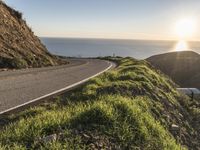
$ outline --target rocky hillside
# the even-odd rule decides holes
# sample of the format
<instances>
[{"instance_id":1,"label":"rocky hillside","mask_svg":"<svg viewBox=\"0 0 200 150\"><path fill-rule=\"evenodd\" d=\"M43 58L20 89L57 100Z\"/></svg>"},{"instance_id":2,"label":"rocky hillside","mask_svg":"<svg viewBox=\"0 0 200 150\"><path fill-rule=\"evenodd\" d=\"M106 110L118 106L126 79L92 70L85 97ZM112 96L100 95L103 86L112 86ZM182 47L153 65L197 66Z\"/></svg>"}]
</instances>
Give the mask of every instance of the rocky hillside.
<instances>
[{"instance_id":1,"label":"rocky hillside","mask_svg":"<svg viewBox=\"0 0 200 150\"><path fill-rule=\"evenodd\" d=\"M50 54L45 47L38 38L34 34L23 19L22 18L22 13L19 12L11 8L4 3L5 2L0 1L0 68L16 68L37 67L48 66L52 65L56 65L60 63L58 59Z\"/></svg>"},{"instance_id":2,"label":"rocky hillside","mask_svg":"<svg viewBox=\"0 0 200 150\"><path fill-rule=\"evenodd\" d=\"M172 78L174 81L182 87L195 87L200 89L200 56L199 54L192 51L185 51L181 52L175 52L169 53L153 56L147 59L150 63Z\"/></svg>"}]
</instances>

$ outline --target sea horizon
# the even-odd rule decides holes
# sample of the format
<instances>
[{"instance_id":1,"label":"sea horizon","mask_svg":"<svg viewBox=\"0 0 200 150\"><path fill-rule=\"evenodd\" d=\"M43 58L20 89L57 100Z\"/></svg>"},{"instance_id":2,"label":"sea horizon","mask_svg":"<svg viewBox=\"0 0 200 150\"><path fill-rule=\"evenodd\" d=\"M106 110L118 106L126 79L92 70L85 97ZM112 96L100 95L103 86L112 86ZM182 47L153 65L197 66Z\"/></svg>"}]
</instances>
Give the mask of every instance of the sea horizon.
<instances>
[{"instance_id":1,"label":"sea horizon","mask_svg":"<svg viewBox=\"0 0 200 150\"><path fill-rule=\"evenodd\" d=\"M40 38L50 52L56 55L61 55L69 57L98 57L111 56L132 57L138 59L145 59L154 55L156 55L175 51L176 46L179 41L177 40L160 40L138 39L118 39L96 38L90 38L60 37L40 37ZM193 51L199 53L200 53L200 41L187 41L188 49L184 49L183 51L187 50L188 51Z\"/></svg>"}]
</instances>

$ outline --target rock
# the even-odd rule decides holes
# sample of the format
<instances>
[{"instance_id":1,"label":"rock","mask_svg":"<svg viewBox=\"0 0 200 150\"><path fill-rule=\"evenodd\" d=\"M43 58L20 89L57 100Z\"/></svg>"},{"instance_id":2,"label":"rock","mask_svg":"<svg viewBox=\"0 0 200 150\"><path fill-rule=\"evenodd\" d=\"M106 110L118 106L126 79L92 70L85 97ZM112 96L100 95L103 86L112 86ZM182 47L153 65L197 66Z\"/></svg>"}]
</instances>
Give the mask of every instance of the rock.
<instances>
[{"instance_id":1,"label":"rock","mask_svg":"<svg viewBox=\"0 0 200 150\"><path fill-rule=\"evenodd\" d=\"M53 135L50 135L40 139L39 141L43 143L47 143L52 142L57 140L57 135L55 134L51 134Z\"/></svg>"},{"instance_id":2,"label":"rock","mask_svg":"<svg viewBox=\"0 0 200 150\"><path fill-rule=\"evenodd\" d=\"M91 137L86 134L83 134L83 137L87 139L88 139L90 138Z\"/></svg>"},{"instance_id":3,"label":"rock","mask_svg":"<svg viewBox=\"0 0 200 150\"><path fill-rule=\"evenodd\" d=\"M99 142L98 145L99 148L103 148L103 143L101 142Z\"/></svg>"},{"instance_id":4,"label":"rock","mask_svg":"<svg viewBox=\"0 0 200 150\"><path fill-rule=\"evenodd\" d=\"M8 71L8 69L6 68L2 68L4 69L0 69L0 71Z\"/></svg>"},{"instance_id":5,"label":"rock","mask_svg":"<svg viewBox=\"0 0 200 150\"><path fill-rule=\"evenodd\" d=\"M94 140L99 140L101 138L98 136L93 137Z\"/></svg>"},{"instance_id":6,"label":"rock","mask_svg":"<svg viewBox=\"0 0 200 150\"><path fill-rule=\"evenodd\" d=\"M179 131L180 127L178 125L172 124L171 129L173 131Z\"/></svg>"},{"instance_id":7,"label":"rock","mask_svg":"<svg viewBox=\"0 0 200 150\"><path fill-rule=\"evenodd\" d=\"M183 117L183 116L180 112L179 115L182 119Z\"/></svg>"},{"instance_id":8,"label":"rock","mask_svg":"<svg viewBox=\"0 0 200 150\"><path fill-rule=\"evenodd\" d=\"M92 149L96 149L96 146L92 143L88 146Z\"/></svg>"},{"instance_id":9,"label":"rock","mask_svg":"<svg viewBox=\"0 0 200 150\"><path fill-rule=\"evenodd\" d=\"M65 138L65 134L63 133L59 133L57 137L57 139L58 139L61 140L59 139L63 140Z\"/></svg>"}]
</instances>

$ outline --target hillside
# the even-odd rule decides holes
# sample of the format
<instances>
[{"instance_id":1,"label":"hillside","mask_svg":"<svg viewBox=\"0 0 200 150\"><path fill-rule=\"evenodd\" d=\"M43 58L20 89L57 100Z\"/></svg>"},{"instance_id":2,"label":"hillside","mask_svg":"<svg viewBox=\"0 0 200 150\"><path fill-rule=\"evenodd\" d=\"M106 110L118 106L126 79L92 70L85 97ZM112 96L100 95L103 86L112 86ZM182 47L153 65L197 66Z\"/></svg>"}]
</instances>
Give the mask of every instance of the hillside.
<instances>
[{"instance_id":1,"label":"hillside","mask_svg":"<svg viewBox=\"0 0 200 150\"><path fill-rule=\"evenodd\" d=\"M163 74L156 70L149 64L145 61L139 61L132 58L106 58L109 60L115 61L118 65L118 67L103 74L91 80L77 89L58 97L51 101L29 109L16 115L4 116L0 121L2 127L0 137L0 149L75 149L114 149L118 150L135 149L152 150L156 149L160 150L167 149L171 150L192 149L198 149L199 145L199 130L200 110L198 101L192 101L184 95L180 95L176 90L176 85L168 78Z\"/></svg>"},{"instance_id":2,"label":"hillside","mask_svg":"<svg viewBox=\"0 0 200 150\"><path fill-rule=\"evenodd\" d=\"M183 51L181 52L173 52L159 55L153 56L147 59L150 63L172 78L174 81L182 87L192 87L199 88L200 90L200 56L199 54L192 51Z\"/></svg>"},{"instance_id":3,"label":"hillside","mask_svg":"<svg viewBox=\"0 0 200 150\"><path fill-rule=\"evenodd\" d=\"M34 34L23 19L22 18L22 14L19 12L7 6L4 2L0 1L0 68L18 68L33 67L37 67L55 65L62 63L57 58L49 53L45 47L40 41Z\"/></svg>"}]
</instances>

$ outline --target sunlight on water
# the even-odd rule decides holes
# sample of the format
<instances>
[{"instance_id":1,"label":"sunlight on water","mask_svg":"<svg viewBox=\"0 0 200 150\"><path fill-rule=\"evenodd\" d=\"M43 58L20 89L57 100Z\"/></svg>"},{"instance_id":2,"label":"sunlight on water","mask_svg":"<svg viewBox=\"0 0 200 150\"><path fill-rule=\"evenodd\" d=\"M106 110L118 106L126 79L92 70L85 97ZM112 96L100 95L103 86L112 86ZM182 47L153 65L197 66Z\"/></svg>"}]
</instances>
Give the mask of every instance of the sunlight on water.
<instances>
[{"instance_id":1,"label":"sunlight on water","mask_svg":"<svg viewBox=\"0 0 200 150\"><path fill-rule=\"evenodd\" d=\"M179 41L176 45L174 49L174 51L182 51L189 50L189 47L187 42L182 40L183 41Z\"/></svg>"}]
</instances>

